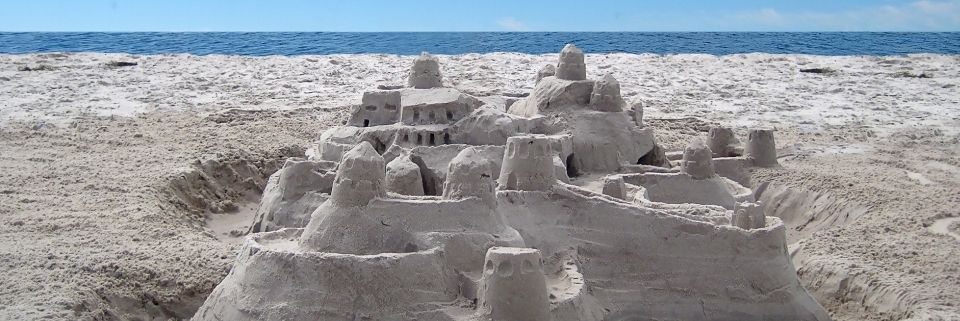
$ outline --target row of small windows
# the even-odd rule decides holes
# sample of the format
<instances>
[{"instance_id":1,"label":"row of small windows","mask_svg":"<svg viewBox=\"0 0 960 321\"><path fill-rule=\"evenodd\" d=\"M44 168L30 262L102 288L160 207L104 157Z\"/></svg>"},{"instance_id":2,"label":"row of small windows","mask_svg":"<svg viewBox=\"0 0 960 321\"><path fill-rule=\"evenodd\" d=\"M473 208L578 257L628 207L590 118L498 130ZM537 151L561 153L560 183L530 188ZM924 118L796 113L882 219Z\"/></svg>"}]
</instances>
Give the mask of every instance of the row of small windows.
<instances>
[{"instance_id":1,"label":"row of small windows","mask_svg":"<svg viewBox=\"0 0 960 321\"><path fill-rule=\"evenodd\" d=\"M418 110L414 110L413 113L413 121L418 121L420 118L420 111ZM448 110L446 113L447 120L453 120L454 116L453 112ZM429 120L432 121L436 120L436 115L432 110L428 115Z\"/></svg>"},{"instance_id":2,"label":"row of small windows","mask_svg":"<svg viewBox=\"0 0 960 321\"><path fill-rule=\"evenodd\" d=\"M397 106L392 104L385 104L384 108L389 111L395 111L397 110ZM369 105L365 106L365 109L369 111L375 111L379 108L377 106L373 105Z\"/></svg>"},{"instance_id":3,"label":"row of small windows","mask_svg":"<svg viewBox=\"0 0 960 321\"><path fill-rule=\"evenodd\" d=\"M385 109L391 111L396 111L398 106L390 104L385 104ZM420 110L413 110L413 120L419 120L420 116ZM454 119L454 113L448 110L446 113L446 117L449 121ZM379 108L374 105L368 105L364 107L368 111L375 111ZM436 115L434 111L431 111L428 116L430 120L436 120Z\"/></svg>"},{"instance_id":4,"label":"row of small windows","mask_svg":"<svg viewBox=\"0 0 960 321\"><path fill-rule=\"evenodd\" d=\"M426 138L428 139L427 145L437 145L437 137L438 135L434 133L430 133ZM424 145L424 140L425 136L420 133L416 133L416 139L415 143L418 145ZM451 144L451 139L449 133L444 133L442 137L442 144ZM411 134L405 133L402 138L403 142L411 142Z\"/></svg>"}]
</instances>

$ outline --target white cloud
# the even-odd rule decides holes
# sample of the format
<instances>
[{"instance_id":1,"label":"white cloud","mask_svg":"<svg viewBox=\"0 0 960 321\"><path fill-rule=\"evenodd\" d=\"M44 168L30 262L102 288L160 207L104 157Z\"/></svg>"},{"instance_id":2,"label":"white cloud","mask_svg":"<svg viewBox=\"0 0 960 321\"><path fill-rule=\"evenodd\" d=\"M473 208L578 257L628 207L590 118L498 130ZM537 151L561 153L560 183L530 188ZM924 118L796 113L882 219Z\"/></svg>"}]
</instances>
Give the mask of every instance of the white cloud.
<instances>
[{"instance_id":1,"label":"white cloud","mask_svg":"<svg viewBox=\"0 0 960 321\"><path fill-rule=\"evenodd\" d=\"M774 9L766 8L768 9L762 9L759 13L759 19L764 22L772 24L783 23L783 17Z\"/></svg>"},{"instance_id":2,"label":"white cloud","mask_svg":"<svg viewBox=\"0 0 960 321\"><path fill-rule=\"evenodd\" d=\"M783 12L770 8L741 12L726 16L729 27L742 28L772 27L777 29L788 30L871 31L919 31L934 30L960 31L960 0L934 1L922 0L902 5L888 5L865 7L850 10L829 12L813 11Z\"/></svg>"},{"instance_id":3,"label":"white cloud","mask_svg":"<svg viewBox=\"0 0 960 321\"><path fill-rule=\"evenodd\" d=\"M911 6L925 13L936 14L957 14L957 1L949 2L939 2L923 0L921 1L913 2Z\"/></svg>"},{"instance_id":4,"label":"white cloud","mask_svg":"<svg viewBox=\"0 0 960 321\"><path fill-rule=\"evenodd\" d=\"M508 31L527 31L528 29L526 25L523 22L519 21L512 17L506 17L497 21L497 25L501 28Z\"/></svg>"}]
</instances>

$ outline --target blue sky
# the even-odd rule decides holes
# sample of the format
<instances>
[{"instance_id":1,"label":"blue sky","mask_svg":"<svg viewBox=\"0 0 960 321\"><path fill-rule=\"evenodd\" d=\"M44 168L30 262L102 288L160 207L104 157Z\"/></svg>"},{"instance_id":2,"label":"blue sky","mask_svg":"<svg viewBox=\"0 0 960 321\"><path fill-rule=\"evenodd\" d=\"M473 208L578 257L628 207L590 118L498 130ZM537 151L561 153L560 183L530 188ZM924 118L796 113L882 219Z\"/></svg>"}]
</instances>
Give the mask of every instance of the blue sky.
<instances>
[{"instance_id":1,"label":"blue sky","mask_svg":"<svg viewBox=\"0 0 960 321\"><path fill-rule=\"evenodd\" d=\"M0 31L461 31L960 31L960 0L828 0L766 1L748 0L710 1L676 0L668 1L554 0L548 1L496 0L476 1L454 0L347 0L331 1L281 0L71 0L4 0L0 8Z\"/></svg>"}]
</instances>

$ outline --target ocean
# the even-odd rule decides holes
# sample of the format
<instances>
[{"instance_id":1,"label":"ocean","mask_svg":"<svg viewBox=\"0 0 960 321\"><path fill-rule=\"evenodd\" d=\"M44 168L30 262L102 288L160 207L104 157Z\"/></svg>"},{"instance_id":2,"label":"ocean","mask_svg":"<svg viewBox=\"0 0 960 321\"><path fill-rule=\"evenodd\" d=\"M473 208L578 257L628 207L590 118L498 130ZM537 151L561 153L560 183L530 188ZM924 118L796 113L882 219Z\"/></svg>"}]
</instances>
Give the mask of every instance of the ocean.
<instances>
[{"instance_id":1,"label":"ocean","mask_svg":"<svg viewBox=\"0 0 960 321\"><path fill-rule=\"evenodd\" d=\"M33 32L21 33L0 32L0 53L83 52L98 52L144 54L188 53L198 55L220 54L229 55L297 55L369 53L411 55L426 51L436 54L488 53L493 52L517 52L533 54L556 53L566 43L575 43L587 53L654 53L658 54L697 53L720 55L755 52L793 54L838 55L899 55L915 53L960 54L960 32L930 33L842 32L663 32L428 32L353 33L349 32L152 32L106 33L102 32L62 33Z\"/></svg>"}]
</instances>

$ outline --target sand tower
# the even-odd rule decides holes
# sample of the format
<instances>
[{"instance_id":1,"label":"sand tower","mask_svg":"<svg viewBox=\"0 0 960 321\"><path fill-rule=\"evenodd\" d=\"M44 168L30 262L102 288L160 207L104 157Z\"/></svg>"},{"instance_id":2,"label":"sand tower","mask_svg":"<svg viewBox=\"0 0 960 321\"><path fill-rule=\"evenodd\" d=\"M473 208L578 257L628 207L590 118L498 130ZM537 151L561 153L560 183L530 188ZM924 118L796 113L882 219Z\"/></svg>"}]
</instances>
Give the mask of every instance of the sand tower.
<instances>
[{"instance_id":1,"label":"sand tower","mask_svg":"<svg viewBox=\"0 0 960 321\"><path fill-rule=\"evenodd\" d=\"M621 112L626 104L621 95L620 84L612 75L607 74L600 80L595 82L590 98L589 105L593 110L608 112Z\"/></svg>"},{"instance_id":2,"label":"sand tower","mask_svg":"<svg viewBox=\"0 0 960 321\"><path fill-rule=\"evenodd\" d=\"M437 88L442 86L442 78L438 59L426 52L422 52L420 56L415 59L410 71L408 82L408 85L414 88L421 89Z\"/></svg>"},{"instance_id":3,"label":"sand tower","mask_svg":"<svg viewBox=\"0 0 960 321\"><path fill-rule=\"evenodd\" d=\"M774 130L771 128L757 128L749 130L748 141L745 152L747 159L751 161L754 166L763 167L772 167L778 165L776 147L774 136Z\"/></svg>"},{"instance_id":4,"label":"sand tower","mask_svg":"<svg viewBox=\"0 0 960 321\"><path fill-rule=\"evenodd\" d=\"M684 151L681 163L681 172L687 174L695 179L705 179L714 177L715 173L712 158L712 153L709 147L700 139L696 139L689 144Z\"/></svg>"},{"instance_id":5,"label":"sand tower","mask_svg":"<svg viewBox=\"0 0 960 321\"><path fill-rule=\"evenodd\" d=\"M442 195L444 199L458 199L470 197L476 197L483 200L492 207L496 206L495 184L492 175L492 171L494 167L494 163L482 155L481 151L474 147L469 147L460 152L457 156L452 159L449 164L445 182L444 182Z\"/></svg>"},{"instance_id":6,"label":"sand tower","mask_svg":"<svg viewBox=\"0 0 960 321\"><path fill-rule=\"evenodd\" d=\"M747 203L737 203L733 212L731 219L731 224L740 228L749 230L750 229L762 228L766 226L765 217L761 203Z\"/></svg>"},{"instance_id":7,"label":"sand tower","mask_svg":"<svg viewBox=\"0 0 960 321\"><path fill-rule=\"evenodd\" d=\"M331 201L340 206L349 207L366 205L371 200L385 195L383 183L385 172L384 159L377 153L369 142L363 141L342 156L332 189Z\"/></svg>"},{"instance_id":8,"label":"sand tower","mask_svg":"<svg viewBox=\"0 0 960 321\"><path fill-rule=\"evenodd\" d=\"M420 196L424 195L424 191L421 172L419 167L412 161L408 155L401 155L387 164L386 169L385 186L388 191L400 194L407 195Z\"/></svg>"},{"instance_id":9,"label":"sand tower","mask_svg":"<svg viewBox=\"0 0 960 321\"><path fill-rule=\"evenodd\" d=\"M641 128L644 127L643 122L643 110L645 106L644 102L640 100L634 102L631 106L632 112L632 118L636 126Z\"/></svg>"},{"instance_id":10,"label":"sand tower","mask_svg":"<svg viewBox=\"0 0 960 321\"><path fill-rule=\"evenodd\" d=\"M330 200L322 204L312 214L310 220L299 239L299 249L307 251L368 255L391 252L406 252L417 248L413 235L400 226L385 225L369 216L367 206L372 200L386 198L384 185L385 175L384 159L378 154L368 142L364 141L345 153L341 159L333 186Z\"/></svg>"},{"instance_id":11,"label":"sand tower","mask_svg":"<svg viewBox=\"0 0 960 321\"><path fill-rule=\"evenodd\" d=\"M556 71L556 76L558 79L569 80L586 80L586 69L583 52L573 44L567 44L561 51L558 65Z\"/></svg>"},{"instance_id":12,"label":"sand tower","mask_svg":"<svg viewBox=\"0 0 960 321\"><path fill-rule=\"evenodd\" d=\"M499 320L550 321L548 294L541 261L541 255L538 250L529 248L492 247L487 252L482 276L478 293L478 314L485 319Z\"/></svg>"},{"instance_id":13,"label":"sand tower","mask_svg":"<svg viewBox=\"0 0 960 321\"><path fill-rule=\"evenodd\" d=\"M550 139L542 136L530 135L526 136L516 136L508 138L499 180L500 185L502 189L544 191L548 190L554 185L556 180L553 169L553 158Z\"/></svg>"},{"instance_id":14,"label":"sand tower","mask_svg":"<svg viewBox=\"0 0 960 321\"><path fill-rule=\"evenodd\" d=\"M740 142L736 137L732 129L728 127L711 127L709 130L709 137L708 144L712 152L714 157L731 157L736 156L735 149Z\"/></svg>"}]
</instances>

